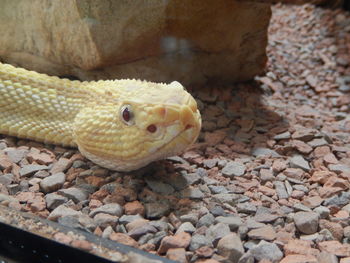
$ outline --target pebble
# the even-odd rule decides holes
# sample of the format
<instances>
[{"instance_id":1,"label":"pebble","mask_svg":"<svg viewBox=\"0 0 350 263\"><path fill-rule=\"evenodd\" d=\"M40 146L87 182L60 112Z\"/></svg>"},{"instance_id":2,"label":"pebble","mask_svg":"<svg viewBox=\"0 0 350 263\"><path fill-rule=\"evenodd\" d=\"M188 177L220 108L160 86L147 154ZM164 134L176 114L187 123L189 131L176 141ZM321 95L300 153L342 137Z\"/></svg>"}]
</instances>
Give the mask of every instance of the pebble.
<instances>
[{"instance_id":1,"label":"pebble","mask_svg":"<svg viewBox=\"0 0 350 263\"><path fill-rule=\"evenodd\" d=\"M186 249L190 244L191 240L191 235L185 232L182 232L173 236L167 236L162 239L158 252L159 254L163 254L167 252L170 248L182 248Z\"/></svg>"},{"instance_id":2,"label":"pebble","mask_svg":"<svg viewBox=\"0 0 350 263\"><path fill-rule=\"evenodd\" d=\"M45 193L50 193L59 190L63 185L66 179L66 178L65 174L61 172L62 173L57 173L47 177L40 181L39 186L40 184L40 190L44 192Z\"/></svg>"},{"instance_id":3,"label":"pebble","mask_svg":"<svg viewBox=\"0 0 350 263\"><path fill-rule=\"evenodd\" d=\"M296 212L294 216L294 222L298 230L305 234L313 234L316 232L317 232L318 227L319 217L318 213L312 212Z\"/></svg>"},{"instance_id":4,"label":"pebble","mask_svg":"<svg viewBox=\"0 0 350 263\"><path fill-rule=\"evenodd\" d=\"M217 224L209 226L209 227L206 231L206 237L214 246L215 247L220 239L225 236L229 234L230 234L230 229L227 224L221 223L217 223Z\"/></svg>"},{"instance_id":5,"label":"pebble","mask_svg":"<svg viewBox=\"0 0 350 263\"><path fill-rule=\"evenodd\" d=\"M74 210L71 208L67 207L63 205L61 205L56 208L49 214L48 219L53 221L57 221L58 218L68 216L77 216L81 215L81 212Z\"/></svg>"},{"instance_id":6,"label":"pebble","mask_svg":"<svg viewBox=\"0 0 350 263\"><path fill-rule=\"evenodd\" d=\"M146 218L152 219L161 218L161 217L167 215L170 211L170 206L168 205L170 204L157 202L158 203L147 203L143 206L145 206L145 212Z\"/></svg>"},{"instance_id":7,"label":"pebble","mask_svg":"<svg viewBox=\"0 0 350 263\"><path fill-rule=\"evenodd\" d=\"M208 214L203 215L198 221L196 225L197 228L204 226L208 227L212 225L214 223L215 219L215 218L212 214L208 213Z\"/></svg>"},{"instance_id":8,"label":"pebble","mask_svg":"<svg viewBox=\"0 0 350 263\"><path fill-rule=\"evenodd\" d=\"M44 165L28 164L30 165L25 165L20 169L19 173L21 177L27 177L32 175L36 172L37 172L41 170L45 170L49 169L48 166Z\"/></svg>"},{"instance_id":9,"label":"pebble","mask_svg":"<svg viewBox=\"0 0 350 263\"><path fill-rule=\"evenodd\" d=\"M194 251L204 246L208 246L210 247L212 246L212 242L211 242L203 235L197 234L193 234L195 235L192 235L189 249L190 251Z\"/></svg>"},{"instance_id":10,"label":"pebble","mask_svg":"<svg viewBox=\"0 0 350 263\"><path fill-rule=\"evenodd\" d=\"M282 251L279 248L276 244L272 243L262 240L260 243L251 249L249 251L253 257L257 260L261 262L263 260L269 260L274 263L277 262L282 259L283 255Z\"/></svg>"},{"instance_id":11,"label":"pebble","mask_svg":"<svg viewBox=\"0 0 350 263\"><path fill-rule=\"evenodd\" d=\"M290 160L290 166L293 168L299 168L305 171L309 171L311 169L308 162L300 155L294 155Z\"/></svg>"},{"instance_id":12,"label":"pebble","mask_svg":"<svg viewBox=\"0 0 350 263\"><path fill-rule=\"evenodd\" d=\"M238 229L243 223L241 218L237 216L220 216L216 217L214 222L217 224L217 223L221 223L226 224L228 225L231 231L237 231Z\"/></svg>"},{"instance_id":13,"label":"pebble","mask_svg":"<svg viewBox=\"0 0 350 263\"><path fill-rule=\"evenodd\" d=\"M160 180L150 179L146 178L145 181L150 189L155 192L164 195L169 195L173 193L175 191L173 187L169 184L164 183L159 181Z\"/></svg>"},{"instance_id":14,"label":"pebble","mask_svg":"<svg viewBox=\"0 0 350 263\"><path fill-rule=\"evenodd\" d=\"M227 259L228 262L237 262L241 258L244 253L244 249L241 241L239 237L236 233L231 233L221 238L218 243L217 248L218 254L222 256Z\"/></svg>"},{"instance_id":15,"label":"pebble","mask_svg":"<svg viewBox=\"0 0 350 263\"><path fill-rule=\"evenodd\" d=\"M264 226L264 227L251 230L248 233L248 237L252 239L264 240L269 241L273 241L276 237L276 233L272 226Z\"/></svg>"},{"instance_id":16,"label":"pebble","mask_svg":"<svg viewBox=\"0 0 350 263\"><path fill-rule=\"evenodd\" d=\"M58 190L58 194L59 194L68 198L69 199L73 200L76 203L81 202L87 200L88 196L88 193L85 191L81 189L74 187L70 187L72 188L62 189Z\"/></svg>"},{"instance_id":17,"label":"pebble","mask_svg":"<svg viewBox=\"0 0 350 263\"><path fill-rule=\"evenodd\" d=\"M91 211L89 214L90 217L94 217L95 215L99 213L103 213L120 217L123 215L123 209L119 204L115 203L109 203L111 204L106 204L99 207Z\"/></svg>"},{"instance_id":18,"label":"pebble","mask_svg":"<svg viewBox=\"0 0 350 263\"><path fill-rule=\"evenodd\" d=\"M181 224L178 228L176 232L176 234L177 234L181 232L186 232L191 234L196 231L196 229L191 222L185 222Z\"/></svg>"},{"instance_id":19,"label":"pebble","mask_svg":"<svg viewBox=\"0 0 350 263\"><path fill-rule=\"evenodd\" d=\"M233 161L229 161L222 170L222 174L225 176L231 177L236 176L240 176L244 175L246 169L245 165L239 162Z\"/></svg>"},{"instance_id":20,"label":"pebble","mask_svg":"<svg viewBox=\"0 0 350 263\"><path fill-rule=\"evenodd\" d=\"M50 193L50 194L45 195L45 199L46 205L49 210L52 210L65 203L68 201L68 198L65 197L54 193Z\"/></svg>"}]
</instances>

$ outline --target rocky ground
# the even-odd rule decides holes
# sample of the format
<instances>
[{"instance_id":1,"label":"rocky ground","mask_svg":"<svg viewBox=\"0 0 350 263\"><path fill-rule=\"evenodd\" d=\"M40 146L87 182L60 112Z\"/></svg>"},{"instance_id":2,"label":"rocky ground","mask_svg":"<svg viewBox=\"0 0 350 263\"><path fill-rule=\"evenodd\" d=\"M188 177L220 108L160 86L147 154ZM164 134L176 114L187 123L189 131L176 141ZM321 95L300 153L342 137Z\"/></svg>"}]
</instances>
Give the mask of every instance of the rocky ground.
<instances>
[{"instance_id":1,"label":"rocky ground","mask_svg":"<svg viewBox=\"0 0 350 263\"><path fill-rule=\"evenodd\" d=\"M269 38L267 74L256 78L256 83L239 84L228 88L218 86L194 89L193 94L198 100L203 117L203 129L198 143L180 157L170 158L134 173L123 174L100 168L85 159L76 151L2 136L0 142L0 200L3 204L18 210L30 212L62 224L92 232L98 235L182 262L237 262L242 263L267 262L300 263L304 262L345 263L350 262L350 135L350 14L340 10L324 10L310 5L296 6L274 6ZM73 242L71 238L60 235L57 240L68 243Z\"/></svg>"}]
</instances>

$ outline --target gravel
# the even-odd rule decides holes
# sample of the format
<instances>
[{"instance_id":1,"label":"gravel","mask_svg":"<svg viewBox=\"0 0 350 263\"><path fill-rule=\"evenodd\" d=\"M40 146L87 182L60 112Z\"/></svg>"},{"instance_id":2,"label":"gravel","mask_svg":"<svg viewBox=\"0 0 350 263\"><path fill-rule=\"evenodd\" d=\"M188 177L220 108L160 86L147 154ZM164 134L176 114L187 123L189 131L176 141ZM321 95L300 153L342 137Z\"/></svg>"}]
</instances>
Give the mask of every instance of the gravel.
<instances>
[{"instance_id":1,"label":"gravel","mask_svg":"<svg viewBox=\"0 0 350 263\"><path fill-rule=\"evenodd\" d=\"M151 167L136 172L120 173L101 168L83 158L77 151L0 135L0 202L13 209L31 213L114 240L166 257L194 262L268 262L336 262L349 256L350 228L350 141L349 96L347 87L350 83L350 66L344 61L350 61L350 14L340 10L323 9L312 5L294 6L274 5L269 32L266 74L256 77L256 83L231 84L226 87L211 85L190 90L202 108L203 128L197 144L188 149L183 155L156 162Z\"/></svg>"}]
</instances>

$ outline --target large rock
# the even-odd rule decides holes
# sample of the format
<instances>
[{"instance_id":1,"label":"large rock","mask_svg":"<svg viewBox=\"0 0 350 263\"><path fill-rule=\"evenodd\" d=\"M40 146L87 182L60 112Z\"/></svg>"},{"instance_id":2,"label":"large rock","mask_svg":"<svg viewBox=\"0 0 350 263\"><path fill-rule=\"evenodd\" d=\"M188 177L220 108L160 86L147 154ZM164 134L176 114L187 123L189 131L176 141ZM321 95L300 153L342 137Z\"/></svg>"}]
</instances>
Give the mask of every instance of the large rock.
<instances>
[{"instance_id":1,"label":"large rock","mask_svg":"<svg viewBox=\"0 0 350 263\"><path fill-rule=\"evenodd\" d=\"M84 80L96 79L135 78L166 82L177 80L185 84L205 82L208 78L224 81L240 81L249 79L257 74L262 73L266 59L265 49L267 42L267 30L271 14L270 3L248 1L220 0L216 1L206 0L199 1L193 0L184 1L180 0L167 1L159 0L150 1L64 0L60 1L42 0L33 1L15 0L0 0L0 34L0 57L2 61L52 75L65 76L74 76Z\"/></svg>"}]
</instances>

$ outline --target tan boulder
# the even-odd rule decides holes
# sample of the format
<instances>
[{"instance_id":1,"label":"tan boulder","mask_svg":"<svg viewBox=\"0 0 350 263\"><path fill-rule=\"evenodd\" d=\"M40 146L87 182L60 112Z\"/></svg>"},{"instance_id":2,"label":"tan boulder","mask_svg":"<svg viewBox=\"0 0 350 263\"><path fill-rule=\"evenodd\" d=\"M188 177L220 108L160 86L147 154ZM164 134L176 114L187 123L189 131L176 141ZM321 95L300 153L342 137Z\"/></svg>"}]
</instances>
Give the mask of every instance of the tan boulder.
<instances>
[{"instance_id":1,"label":"tan boulder","mask_svg":"<svg viewBox=\"0 0 350 263\"><path fill-rule=\"evenodd\" d=\"M267 43L267 28L271 14L270 3L246 1L220 0L216 1L206 0L197 1L193 0L184 1L180 0L165 1L159 0L150 1L64 0L60 1L42 0L27 1L0 0L0 31L2 35L0 39L0 59L4 62L15 64L23 67L52 75L65 76L74 76L82 80L126 78L136 78L166 82L177 80L187 84L204 82L209 79L224 81L240 81L249 79L263 71L266 60L265 48Z\"/></svg>"}]
</instances>

